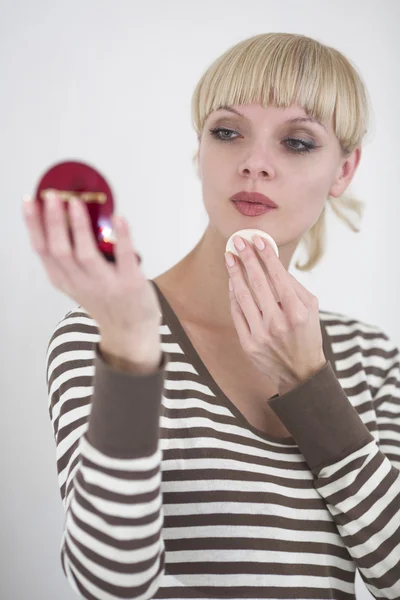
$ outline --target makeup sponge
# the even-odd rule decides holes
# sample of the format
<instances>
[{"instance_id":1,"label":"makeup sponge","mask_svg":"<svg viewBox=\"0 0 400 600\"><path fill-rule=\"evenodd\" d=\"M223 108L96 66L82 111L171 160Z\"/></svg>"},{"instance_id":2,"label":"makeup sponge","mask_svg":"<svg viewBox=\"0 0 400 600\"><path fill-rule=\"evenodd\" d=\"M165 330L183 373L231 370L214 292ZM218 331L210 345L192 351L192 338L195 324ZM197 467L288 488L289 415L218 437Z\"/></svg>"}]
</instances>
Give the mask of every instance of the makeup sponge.
<instances>
[{"instance_id":1,"label":"makeup sponge","mask_svg":"<svg viewBox=\"0 0 400 600\"><path fill-rule=\"evenodd\" d=\"M240 236L247 240L250 244L254 244L253 239L253 235L258 235L267 241L271 245L275 252L278 258L279 257L279 253L277 245L273 238L268 234L262 230L258 229L244 229L237 231L231 235L227 242L226 247L226 252L231 252L237 256L239 256L238 252L235 247L232 239L236 236Z\"/></svg>"}]
</instances>

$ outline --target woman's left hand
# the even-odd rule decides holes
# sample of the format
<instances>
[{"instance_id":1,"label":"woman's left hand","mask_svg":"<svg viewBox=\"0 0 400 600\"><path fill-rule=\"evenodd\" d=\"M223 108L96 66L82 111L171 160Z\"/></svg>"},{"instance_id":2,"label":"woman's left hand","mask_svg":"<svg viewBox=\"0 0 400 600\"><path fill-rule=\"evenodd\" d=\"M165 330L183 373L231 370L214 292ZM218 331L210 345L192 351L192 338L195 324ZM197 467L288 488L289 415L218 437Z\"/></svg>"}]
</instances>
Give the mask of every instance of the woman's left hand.
<instances>
[{"instance_id":1,"label":"woman's left hand","mask_svg":"<svg viewBox=\"0 0 400 600\"><path fill-rule=\"evenodd\" d=\"M267 241L263 250L255 249L244 239L245 247L239 254L245 268L252 290L248 287L240 262L232 253L227 253L235 257L235 265L227 268L233 288L229 293L231 304L231 314L243 349L258 369L274 383L279 394L285 393L320 370L327 363L323 350L323 344L319 316L319 305L318 298L305 289L285 268ZM269 278L280 302L276 302ZM267 277L261 264L266 266Z\"/></svg>"}]
</instances>

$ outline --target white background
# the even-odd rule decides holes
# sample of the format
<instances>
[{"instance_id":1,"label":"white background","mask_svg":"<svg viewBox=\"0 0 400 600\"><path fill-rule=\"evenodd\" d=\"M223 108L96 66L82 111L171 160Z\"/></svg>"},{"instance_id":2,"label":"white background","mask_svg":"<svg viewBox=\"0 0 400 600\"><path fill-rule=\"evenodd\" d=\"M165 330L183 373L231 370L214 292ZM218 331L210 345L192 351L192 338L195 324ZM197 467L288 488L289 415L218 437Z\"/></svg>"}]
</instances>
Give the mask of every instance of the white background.
<instances>
[{"instance_id":1,"label":"white background","mask_svg":"<svg viewBox=\"0 0 400 600\"><path fill-rule=\"evenodd\" d=\"M117 211L129 220L133 240L143 258L142 266L148 278L153 278L180 260L198 242L208 221L202 202L201 186L191 163L197 140L190 118L191 95L199 78L215 58L238 41L265 32L288 32L306 34L343 52L360 70L368 88L373 106L371 132L351 188L367 206L360 233L353 233L328 210L328 241L326 258L308 275L290 268L299 281L320 298L320 309L343 313L381 327L400 345L398 272L400 197L398 189L400 122L398 103L400 88L399 43L400 3L396 0L375 1L251 0L154 1L116 0L0 0L0 178L3 231L1 242L1 382L2 388L1 449L1 597L10 600L65 600L75 597L62 573L59 555L64 516L57 483L55 447L48 412L45 379L45 350L56 323L76 304L50 285L38 257L31 250L21 213L23 193L32 193L43 171L56 162L69 159L82 160L94 165L108 178L116 194ZM371 598L357 574L358 599Z\"/></svg>"}]
</instances>

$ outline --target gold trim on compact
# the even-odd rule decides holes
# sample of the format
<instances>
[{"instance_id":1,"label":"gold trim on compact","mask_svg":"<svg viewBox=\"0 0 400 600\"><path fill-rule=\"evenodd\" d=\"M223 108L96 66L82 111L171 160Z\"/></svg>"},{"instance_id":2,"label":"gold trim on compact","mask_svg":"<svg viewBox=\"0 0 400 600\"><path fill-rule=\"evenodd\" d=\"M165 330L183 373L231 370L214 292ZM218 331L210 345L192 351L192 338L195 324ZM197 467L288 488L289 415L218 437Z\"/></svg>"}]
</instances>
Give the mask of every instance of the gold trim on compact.
<instances>
[{"instance_id":1,"label":"gold trim on compact","mask_svg":"<svg viewBox=\"0 0 400 600\"><path fill-rule=\"evenodd\" d=\"M107 194L100 192L83 192L64 190L60 190L52 188L43 189L40 193L41 198L45 201L46 194L50 192L56 193L63 201L69 202L72 197L77 197L83 201L87 203L94 203L105 204L107 200Z\"/></svg>"}]
</instances>

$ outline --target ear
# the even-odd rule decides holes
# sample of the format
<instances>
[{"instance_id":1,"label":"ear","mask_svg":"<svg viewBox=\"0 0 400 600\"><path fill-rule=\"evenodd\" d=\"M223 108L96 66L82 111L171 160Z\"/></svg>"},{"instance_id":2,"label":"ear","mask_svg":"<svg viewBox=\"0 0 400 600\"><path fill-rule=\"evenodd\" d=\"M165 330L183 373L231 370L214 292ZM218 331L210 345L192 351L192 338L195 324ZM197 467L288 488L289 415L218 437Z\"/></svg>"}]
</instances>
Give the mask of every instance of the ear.
<instances>
[{"instance_id":1,"label":"ear","mask_svg":"<svg viewBox=\"0 0 400 600\"><path fill-rule=\"evenodd\" d=\"M334 197L338 197L342 195L345 191L351 182L359 164L361 158L362 150L361 146L355 149L349 156L347 156L341 164L337 177L334 184L328 194Z\"/></svg>"}]
</instances>

